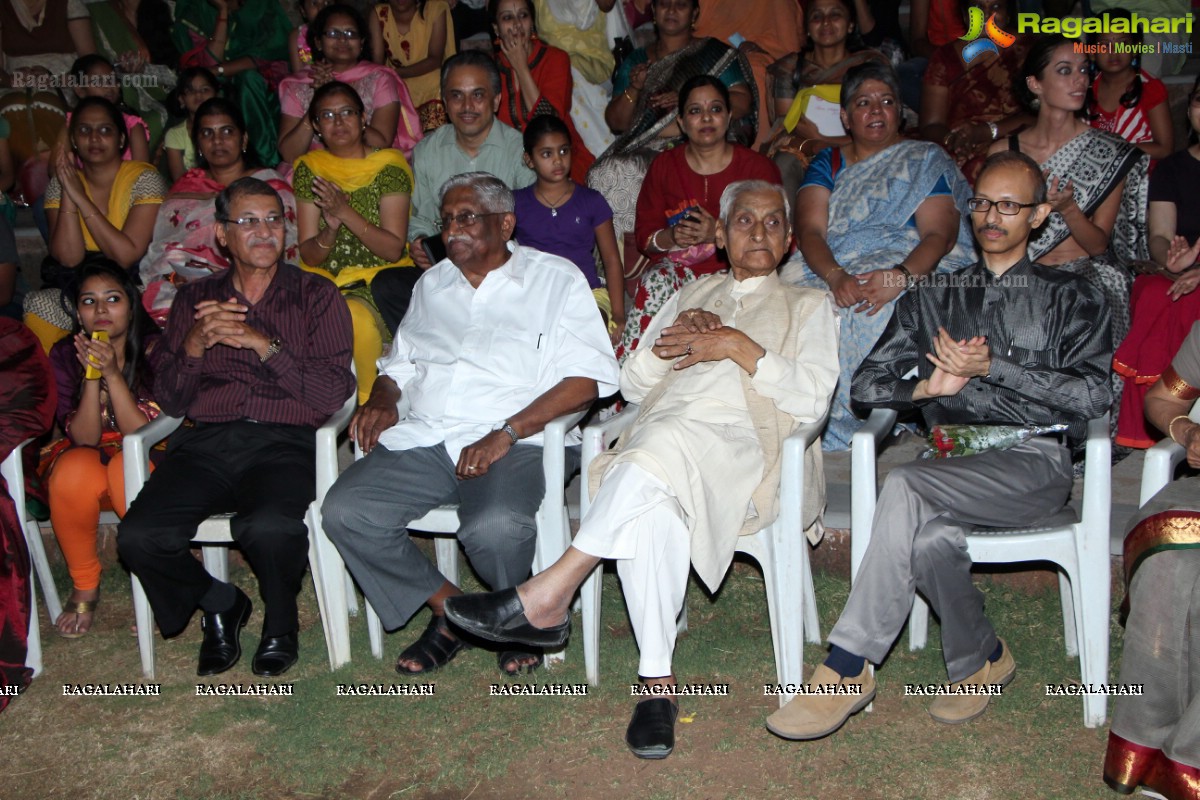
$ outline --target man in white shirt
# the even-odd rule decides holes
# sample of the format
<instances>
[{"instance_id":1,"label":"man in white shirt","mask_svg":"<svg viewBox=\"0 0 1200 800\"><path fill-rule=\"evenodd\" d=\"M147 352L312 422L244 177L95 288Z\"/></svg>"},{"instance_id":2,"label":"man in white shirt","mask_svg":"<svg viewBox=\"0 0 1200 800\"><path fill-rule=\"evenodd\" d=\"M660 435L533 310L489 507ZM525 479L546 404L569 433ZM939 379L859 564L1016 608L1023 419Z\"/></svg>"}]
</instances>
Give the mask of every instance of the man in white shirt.
<instances>
[{"instance_id":1,"label":"man in white shirt","mask_svg":"<svg viewBox=\"0 0 1200 800\"><path fill-rule=\"evenodd\" d=\"M597 397L615 392L618 372L612 348L586 279L574 264L561 258L509 243L515 224L513 192L492 174L476 172L455 176L442 185L440 226L448 255L418 280L411 306L397 332L391 353L382 359L371 396L350 423L350 434L367 455L348 469L329 492L322 511L326 531L388 630L401 627L425 603L434 613L423 635L400 655L396 669L403 674L419 674L443 666L465 646L446 625L442 604L446 598L460 593L413 544L405 526L441 504L459 504L459 538L475 570L494 590L515 586L529 575L535 544L535 514L545 493L540 432L554 418L588 408ZM526 649L501 652L500 668L513 675L542 663L540 654ZM405 419L399 419L398 404L403 393L411 405ZM568 448L568 475L578 458L577 448Z\"/></svg>"}]
</instances>

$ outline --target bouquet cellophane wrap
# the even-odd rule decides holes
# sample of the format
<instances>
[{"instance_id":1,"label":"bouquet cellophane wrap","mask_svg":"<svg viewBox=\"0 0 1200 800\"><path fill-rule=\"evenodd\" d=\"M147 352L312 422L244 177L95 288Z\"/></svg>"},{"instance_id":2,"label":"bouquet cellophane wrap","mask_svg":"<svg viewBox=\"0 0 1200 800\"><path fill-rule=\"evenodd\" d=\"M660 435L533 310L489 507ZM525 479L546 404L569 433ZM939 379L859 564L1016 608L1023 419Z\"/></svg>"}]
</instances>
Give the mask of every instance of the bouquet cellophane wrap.
<instances>
[{"instance_id":1,"label":"bouquet cellophane wrap","mask_svg":"<svg viewBox=\"0 0 1200 800\"><path fill-rule=\"evenodd\" d=\"M1066 431L1069 425L1061 423L1050 425L1032 425L1016 426L973 424L941 424L932 426L928 435L930 449L923 454L923 458L947 458L978 454L990 450L1007 449L1036 436Z\"/></svg>"}]
</instances>

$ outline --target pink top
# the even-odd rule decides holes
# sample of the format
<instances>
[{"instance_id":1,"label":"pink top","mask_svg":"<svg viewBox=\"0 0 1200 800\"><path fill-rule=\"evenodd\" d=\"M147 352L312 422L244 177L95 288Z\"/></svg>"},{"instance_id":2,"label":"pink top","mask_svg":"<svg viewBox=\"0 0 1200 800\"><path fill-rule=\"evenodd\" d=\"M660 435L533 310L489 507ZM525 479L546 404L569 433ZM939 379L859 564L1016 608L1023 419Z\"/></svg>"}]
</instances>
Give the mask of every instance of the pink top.
<instances>
[{"instance_id":1,"label":"pink top","mask_svg":"<svg viewBox=\"0 0 1200 800\"><path fill-rule=\"evenodd\" d=\"M352 86L358 93L364 104L366 121L369 125L375 109L399 101L400 113L396 134L391 146L402 151L407 159L411 161L413 147L421 137L420 121L406 86L391 68L369 62L360 62L349 69L333 75L336 79ZM278 89L282 113L293 118L302 118L306 116L315 91L310 68L282 79ZM323 149L323 145L314 137L310 150Z\"/></svg>"}]
</instances>

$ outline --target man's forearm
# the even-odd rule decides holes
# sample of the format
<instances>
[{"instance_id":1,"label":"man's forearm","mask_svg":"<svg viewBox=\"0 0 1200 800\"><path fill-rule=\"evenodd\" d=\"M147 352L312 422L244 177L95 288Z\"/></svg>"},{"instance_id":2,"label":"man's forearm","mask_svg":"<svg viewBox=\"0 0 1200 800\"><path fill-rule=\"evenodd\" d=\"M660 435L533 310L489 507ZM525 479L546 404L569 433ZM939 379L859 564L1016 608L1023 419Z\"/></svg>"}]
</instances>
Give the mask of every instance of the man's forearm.
<instances>
[{"instance_id":1,"label":"man's forearm","mask_svg":"<svg viewBox=\"0 0 1200 800\"><path fill-rule=\"evenodd\" d=\"M564 379L532 402L529 406L509 418L508 421L521 439L540 433L553 420L565 415L586 411L599 396L596 381L590 378L570 377Z\"/></svg>"}]
</instances>

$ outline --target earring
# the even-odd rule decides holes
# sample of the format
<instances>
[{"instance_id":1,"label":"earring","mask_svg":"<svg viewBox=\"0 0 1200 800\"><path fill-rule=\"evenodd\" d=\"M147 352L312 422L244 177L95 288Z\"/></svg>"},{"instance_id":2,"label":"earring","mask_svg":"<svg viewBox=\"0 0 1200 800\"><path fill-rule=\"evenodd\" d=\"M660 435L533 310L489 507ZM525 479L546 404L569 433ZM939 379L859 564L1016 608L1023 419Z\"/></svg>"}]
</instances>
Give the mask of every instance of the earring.
<instances>
[{"instance_id":1,"label":"earring","mask_svg":"<svg viewBox=\"0 0 1200 800\"><path fill-rule=\"evenodd\" d=\"M1036 112L1040 109L1041 101L1040 97L1035 96L1030 103L1031 108Z\"/></svg>"}]
</instances>

